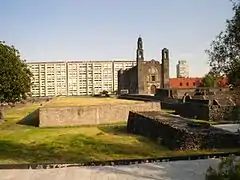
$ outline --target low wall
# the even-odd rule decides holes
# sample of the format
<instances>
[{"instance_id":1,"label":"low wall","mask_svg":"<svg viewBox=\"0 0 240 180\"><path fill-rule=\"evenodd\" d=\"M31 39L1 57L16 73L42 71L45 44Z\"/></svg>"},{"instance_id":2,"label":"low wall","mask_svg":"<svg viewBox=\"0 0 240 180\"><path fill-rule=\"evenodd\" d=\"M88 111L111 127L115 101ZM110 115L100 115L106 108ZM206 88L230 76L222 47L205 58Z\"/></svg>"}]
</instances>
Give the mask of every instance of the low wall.
<instances>
[{"instance_id":1,"label":"low wall","mask_svg":"<svg viewBox=\"0 0 240 180\"><path fill-rule=\"evenodd\" d=\"M133 95L127 94L129 95L121 95L117 97L120 99L126 99L133 100L146 101L155 102L159 102L161 103L161 107L162 109L175 110L179 102L179 99L174 99L166 97L161 97L146 95Z\"/></svg>"},{"instance_id":2,"label":"low wall","mask_svg":"<svg viewBox=\"0 0 240 180\"><path fill-rule=\"evenodd\" d=\"M135 94L137 95L132 94L129 94L125 95L121 95L117 97L120 99L127 99L132 100L147 101L159 101L162 99L160 98L155 96L147 95L141 95Z\"/></svg>"},{"instance_id":3,"label":"low wall","mask_svg":"<svg viewBox=\"0 0 240 180\"><path fill-rule=\"evenodd\" d=\"M193 122L189 120L184 119L180 117L174 117L166 114L162 114L159 112L130 112L127 127L128 132L143 135L152 139L173 150L190 150L218 148L232 148L239 147L239 135L211 126L208 124L201 124Z\"/></svg>"},{"instance_id":4,"label":"low wall","mask_svg":"<svg viewBox=\"0 0 240 180\"><path fill-rule=\"evenodd\" d=\"M185 102L187 103L179 103L176 109L176 114L178 114L184 117L195 119L208 120L210 119L209 114L209 106L205 104L195 103Z\"/></svg>"},{"instance_id":5,"label":"low wall","mask_svg":"<svg viewBox=\"0 0 240 180\"><path fill-rule=\"evenodd\" d=\"M39 109L39 126L42 127L67 126L91 125L117 123L115 122L127 121L128 117L129 111L157 111L161 110L160 102L138 102L140 103L128 104L117 104L95 105L88 106L68 107L43 107Z\"/></svg>"},{"instance_id":6,"label":"low wall","mask_svg":"<svg viewBox=\"0 0 240 180\"><path fill-rule=\"evenodd\" d=\"M239 115L239 107L235 106L221 106L213 105L209 107L210 111L209 109L209 119L210 119L214 121L224 120L233 121L238 121L240 120Z\"/></svg>"},{"instance_id":7,"label":"low wall","mask_svg":"<svg viewBox=\"0 0 240 180\"><path fill-rule=\"evenodd\" d=\"M237 113L237 107L235 106L226 106L212 105L208 105L203 103L199 103L185 102L187 103L182 103L178 104L176 109L176 113L184 117L198 119L202 120L221 121L238 121L240 120L238 116L239 113Z\"/></svg>"}]
</instances>

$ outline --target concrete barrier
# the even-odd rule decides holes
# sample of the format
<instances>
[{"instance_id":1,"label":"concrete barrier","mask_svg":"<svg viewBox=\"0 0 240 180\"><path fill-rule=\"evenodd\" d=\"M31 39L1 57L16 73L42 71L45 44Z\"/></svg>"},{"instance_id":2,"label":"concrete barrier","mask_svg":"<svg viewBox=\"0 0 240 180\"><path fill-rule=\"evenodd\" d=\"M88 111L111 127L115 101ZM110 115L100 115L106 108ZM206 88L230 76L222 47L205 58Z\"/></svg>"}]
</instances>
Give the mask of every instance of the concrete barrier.
<instances>
[{"instance_id":1,"label":"concrete barrier","mask_svg":"<svg viewBox=\"0 0 240 180\"><path fill-rule=\"evenodd\" d=\"M129 111L157 111L161 110L160 102L138 102L140 103L128 104L117 104L95 105L86 106L70 107L41 107L39 110L39 126L42 127L67 126L91 125L104 124L109 124L123 121L127 122L129 113Z\"/></svg>"}]
</instances>

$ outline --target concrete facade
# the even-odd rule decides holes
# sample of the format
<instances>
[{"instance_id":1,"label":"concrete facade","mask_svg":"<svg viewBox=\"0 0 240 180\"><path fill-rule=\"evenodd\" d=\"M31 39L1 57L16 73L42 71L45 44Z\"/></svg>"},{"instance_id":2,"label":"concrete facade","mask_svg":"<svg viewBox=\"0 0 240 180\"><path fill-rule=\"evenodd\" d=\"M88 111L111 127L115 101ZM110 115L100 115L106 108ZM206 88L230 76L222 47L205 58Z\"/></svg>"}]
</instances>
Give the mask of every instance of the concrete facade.
<instances>
[{"instance_id":1,"label":"concrete facade","mask_svg":"<svg viewBox=\"0 0 240 180\"><path fill-rule=\"evenodd\" d=\"M32 81L33 85L31 89L32 94L34 97L57 96L67 96L88 95L97 94L105 90L111 92L117 91L118 85L118 71L121 69L127 69L135 66L137 62L133 61L68 61L66 62L28 62L28 66L33 75Z\"/></svg>"},{"instance_id":2,"label":"concrete facade","mask_svg":"<svg viewBox=\"0 0 240 180\"><path fill-rule=\"evenodd\" d=\"M101 105L82 106L74 107L43 107L39 109L39 126L42 127L67 126L91 125L103 124L107 124L119 122L123 122L123 121L127 122L129 113L129 111L157 111L161 110L160 102L138 102L140 103L123 104L119 104L109 105L111 104Z\"/></svg>"},{"instance_id":3,"label":"concrete facade","mask_svg":"<svg viewBox=\"0 0 240 180\"><path fill-rule=\"evenodd\" d=\"M188 78L189 76L189 68L188 64L186 60L179 60L177 65L176 66L176 70L177 78Z\"/></svg>"},{"instance_id":4,"label":"concrete facade","mask_svg":"<svg viewBox=\"0 0 240 180\"><path fill-rule=\"evenodd\" d=\"M144 61L144 57L143 42L141 37L139 37L137 42L136 59L136 63L137 65L129 69L125 70L120 70L118 74L118 89L119 93L123 90L127 90L131 94L155 94L157 88L168 88L169 86L169 53L168 49L164 48L162 51L162 61L153 60L149 61Z\"/></svg>"}]
</instances>

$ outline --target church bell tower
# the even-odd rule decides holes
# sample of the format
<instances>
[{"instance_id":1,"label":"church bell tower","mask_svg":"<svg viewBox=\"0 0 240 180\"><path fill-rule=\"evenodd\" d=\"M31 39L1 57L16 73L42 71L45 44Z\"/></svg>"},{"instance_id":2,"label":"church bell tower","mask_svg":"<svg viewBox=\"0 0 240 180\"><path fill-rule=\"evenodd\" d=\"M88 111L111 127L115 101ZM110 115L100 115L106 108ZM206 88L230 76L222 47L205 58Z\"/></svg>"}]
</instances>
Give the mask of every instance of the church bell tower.
<instances>
[{"instance_id":1,"label":"church bell tower","mask_svg":"<svg viewBox=\"0 0 240 180\"><path fill-rule=\"evenodd\" d=\"M166 48L165 47L162 51L162 72L161 70L162 76L162 88L169 88L169 50Z\"/></svg>"},{"instance_id":2,"label":"church bell tower","mask_svg":"<svg viewBox=\"0 0 240 180\"><path fill-rule=\"evenodd\" d=\"M141 39L140 35L137 41L137 46L136 57L137 65L140 61L144 61L144 55L143 44L142 37Z\"/></svg>"}]
</instances>

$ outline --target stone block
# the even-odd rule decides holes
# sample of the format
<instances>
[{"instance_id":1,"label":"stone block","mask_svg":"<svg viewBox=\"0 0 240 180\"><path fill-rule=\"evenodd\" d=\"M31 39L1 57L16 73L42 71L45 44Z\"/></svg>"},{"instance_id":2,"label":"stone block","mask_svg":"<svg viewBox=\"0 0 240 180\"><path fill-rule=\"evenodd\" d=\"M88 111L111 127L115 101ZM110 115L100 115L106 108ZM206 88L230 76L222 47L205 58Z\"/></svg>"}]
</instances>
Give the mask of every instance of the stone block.
<instances>
[{"instance_id":1,"label":"stone block","mask_svg":"<svg viewBox=\"0 0 240 180\"><path fill-rule=\"evenodd\" d=\"M127 121L128 117L129 111L160 111L161 109L160 102L138 102L140 103L124 104L116 104L94 105L87 106L67 107L43 107L39 108L39 122L40 120L39 126L42 127L67 126L91 125L103 124L107 124L119 122Z\"/></svg>"}]
</instances>

